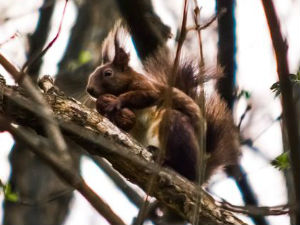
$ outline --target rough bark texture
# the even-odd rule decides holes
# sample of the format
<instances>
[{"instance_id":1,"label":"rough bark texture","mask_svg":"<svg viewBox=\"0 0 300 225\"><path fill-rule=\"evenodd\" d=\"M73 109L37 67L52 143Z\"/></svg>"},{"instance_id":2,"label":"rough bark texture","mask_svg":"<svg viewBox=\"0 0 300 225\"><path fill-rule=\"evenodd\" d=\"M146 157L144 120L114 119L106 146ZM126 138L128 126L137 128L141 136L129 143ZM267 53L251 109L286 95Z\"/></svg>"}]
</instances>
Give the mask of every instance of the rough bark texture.
<instances>
[{"instance_id":1,"label":"rough bark texture","mask_svg":"<svg viewBox=\"0 0 300 225\"><path fill-rule=\"evenodd\" d=\"M158 171L152 161L150 153L127 134L121 131L107 119L91 109L85 107L75 100L67 97L57 89L49 78L44 78L40 83L43 90L45 98L53 110L62 127L65 134L74 141L83 147L91 154L104 157L112 163L113 167L117 169L120 173L132 182L138 185L143 189L147 188L147 183L150 177L153 173L158 172L158 176L154 183L154 196L163 203L174 209L190 222L193 216L193 210L195 206L197 189L195 185L169 169L164 168ZM28 102L29 100L22 96L19 89L15 89L5 86L2 94L4 98L3 104L0 106L3 110L5 115L13 119L20 124L29 126L40 132L40 127L35 115L37 109ZM219 207L214 200L208 193L201 191L201 210L199 212L201 224L211 225L212 224L245 224L230 212ZM80 132L76 132L77 127L73 124L79 125L81 129ZM19 103L15 104L17 99L19 99Z\"/></svg>"}]
</instances>

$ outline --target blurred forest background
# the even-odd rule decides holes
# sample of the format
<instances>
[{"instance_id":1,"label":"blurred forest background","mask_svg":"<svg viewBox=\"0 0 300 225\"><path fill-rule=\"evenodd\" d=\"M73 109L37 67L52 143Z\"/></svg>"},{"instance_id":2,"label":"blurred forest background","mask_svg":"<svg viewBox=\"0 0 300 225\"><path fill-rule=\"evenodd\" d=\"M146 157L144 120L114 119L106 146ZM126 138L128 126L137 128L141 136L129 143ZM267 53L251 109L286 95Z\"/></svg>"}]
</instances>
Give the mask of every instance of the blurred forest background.
<instances>
[{"instance_id":1,"label":"blurred forest background","mask_svg":"<svg viewBox=\"0 0 300 225\"><path fill-rule=\"evenodd\" d=\"M224 67L225 77L216 86L232 110L235 123L240 126L242 157L240 165L228 168L214 176L206 189L214 196L236 205L275 206L295 203L290 164L282 153L289 150L286 144L288 135L282 135L282 112L278 86L278 79L275 54L262 2L258 0L198 0L201 11L200 23L205 23L225 8L226 12L203 31L202 36L205 65L209 68L218 64ZM109 31L120 17L124 17L130 25L142 32L133 32L133 39L138 57L143 59L165 42L172 47L176 46L182 17L183 0L73 0L69 0L67 6L59 36L44 56L29 66L28 72L34 81L41 75L55 76L57 86L67 94L81 101L86 101L85 87L88 76L99 63L101 44ZM11 199L6 199L1 191L0 198L2 205L0 216L3 225L88 225L107 224L106 220L101 217L84 198L59 179L52 170L21 144L16 144L9 133L0 133L0 179L3 184L9 184L12 193L17 193L18 197L11 195ZM62 0L42 0L36 1L0 0L0 51L15 65L21 69L27 60L34 57L57 35L66 1ZM105 160L94 160L80 152L72 152L75 168L80 171L87 182L112 208L127 224L131 224L136 215L144 194L138 187L130 184L111 168ZM294 95L297 100L298 115L294 120L299 119L300 37L300 0L273 0L284 39L288 44L288 64L290 73L295 75ZM261 225L281 225L296 224L289 215L267 216L240 216L246 223ZM189 32L184 44L185 54L197 54L194 47L197 43L196 32ZM0 72L11 85L15 82L1 66ZM187 24L194 25L191 13ZM151 26L145 26L142 21L150 21ZM169 30L173 35L167 42ZM190 1L190 12L193 8L193 1Z\"/></svg>"}]
</instances>

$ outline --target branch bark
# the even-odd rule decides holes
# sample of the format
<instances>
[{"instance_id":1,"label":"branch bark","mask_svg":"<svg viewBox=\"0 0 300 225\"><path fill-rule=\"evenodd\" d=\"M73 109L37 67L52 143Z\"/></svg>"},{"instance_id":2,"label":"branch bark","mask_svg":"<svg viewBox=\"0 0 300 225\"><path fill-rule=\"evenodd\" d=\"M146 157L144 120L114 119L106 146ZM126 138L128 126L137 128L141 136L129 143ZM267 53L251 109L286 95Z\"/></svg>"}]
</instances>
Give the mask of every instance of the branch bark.
<instances>
[{"instance_id":1,"label":"branch bark","mask_svg":"<svg viewBox=\"0 0 300 225\"><path fill-rule=\"evenodd\" d=\"M154 182L154 186L153 195L161 202L175 210L187 220L192 222L193 213L196 203L197 190L199 190L194 184L172 171L166 168L159 170L153 162L150 153L127 134L121 131L107 119L96 112L83 106L77 101L67 97L56 88L50 78L44 77L40 82L40 86L43 91L44 98L52 108L64 134L83 147L91 154L105 158L125 177L145 190L148 179L156 173L158 174ZM3 102L0 106L3 109L4 115L14 119L14 121L22 125L26 125L39 131L41 126L36 115L39 111L39 106L31 103L23 94L20 88L4 86L3 91ZM232 225L245 224L229 211L219 207L214 199L206 192L202 190L201 209L199 212L199 220L201 224L213 225L218 224Z\"/></svg>"}]
</instances>

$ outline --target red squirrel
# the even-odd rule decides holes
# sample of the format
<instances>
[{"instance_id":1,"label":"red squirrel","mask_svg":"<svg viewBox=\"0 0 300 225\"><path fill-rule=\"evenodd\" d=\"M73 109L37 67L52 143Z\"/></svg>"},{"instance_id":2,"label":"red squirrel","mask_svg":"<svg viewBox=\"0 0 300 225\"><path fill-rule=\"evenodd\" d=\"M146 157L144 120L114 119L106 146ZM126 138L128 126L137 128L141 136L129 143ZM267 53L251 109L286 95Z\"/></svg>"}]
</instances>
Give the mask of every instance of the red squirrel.
<instances>
[{"instance_id":1,"label":"red squirrel","mask_svg":"<svg viewBox=\"0 0 300 225\"><path fill-rule=\"evenodd\" d=\"M131 134L139 141L146 146L154 146L158 148L165 148L165 153L163 165L172 168L180 174L192 181L196 181L198 141L197 132L197 123L202 117L200 108L194 99L199 91L199 76L204 80L210 76L199 74L197 65L191 61L180 62L176 71L174 85L171 90L172 102L171 107L163 107L168 87L167 77L172 73L173 61L167 50L162 50L151 56L143 63L144 74L138 72L129 65L130 55L126 50L124 41L127 31L125 27L119 23L110 33L102 45L102 64L95 69L89 77L87 91L91 96L97 99L96 106L98 112L106 116L118 126ZM218 168L237 163L240 154L238 134L230 113L224 101L216 93L206 100L205 109L205 117L207 125L206 142L206 152L208 156L205 174L205 182Z\"/></svg>"}]
</instances>

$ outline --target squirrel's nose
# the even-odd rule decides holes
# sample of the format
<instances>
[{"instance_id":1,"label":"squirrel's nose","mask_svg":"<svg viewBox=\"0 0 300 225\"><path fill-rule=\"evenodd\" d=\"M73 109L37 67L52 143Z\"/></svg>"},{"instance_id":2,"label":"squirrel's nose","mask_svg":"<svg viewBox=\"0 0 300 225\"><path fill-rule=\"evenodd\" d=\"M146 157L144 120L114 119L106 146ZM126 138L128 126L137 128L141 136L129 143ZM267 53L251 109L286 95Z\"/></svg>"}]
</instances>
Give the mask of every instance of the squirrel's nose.
<instances>
[{"instance_id":1,"label":"squirrel's nose","mask_svg":"<svg viewBox=\"0 0 300 225\"><path fill-rule=\"evenodd\" d=\"M95 96L96 94L94 88L90 87L87 87L86 91L89 92L87 93L94 97L97 97Z\"/></svg>"}]
</instances>

